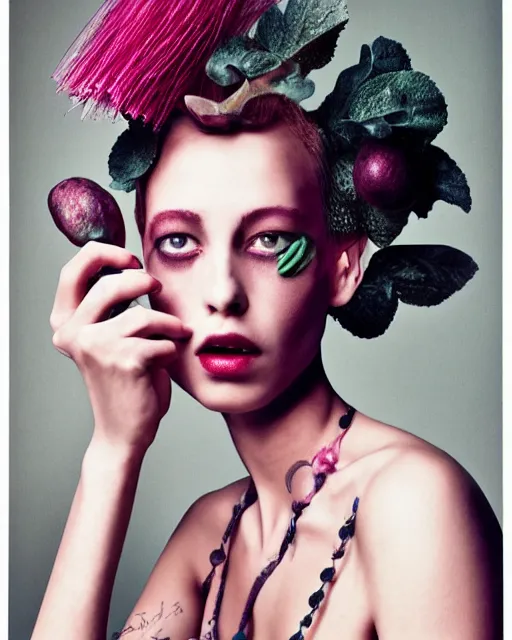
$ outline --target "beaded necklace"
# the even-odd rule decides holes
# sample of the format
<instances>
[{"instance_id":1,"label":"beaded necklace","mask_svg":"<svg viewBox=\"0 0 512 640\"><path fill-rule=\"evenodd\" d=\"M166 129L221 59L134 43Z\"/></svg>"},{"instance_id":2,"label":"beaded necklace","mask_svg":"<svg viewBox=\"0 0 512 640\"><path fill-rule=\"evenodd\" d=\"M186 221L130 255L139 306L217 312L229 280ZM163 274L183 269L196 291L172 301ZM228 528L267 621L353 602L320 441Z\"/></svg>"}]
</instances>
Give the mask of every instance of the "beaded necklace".
<instances>
[{"instance_id":1,"label":"beaded necklace","mask_svg":"<svg viewBox=\"0 0 512 640\"><path fill-rule=\"evenodd\" d=\"M283 559L290 545L294 541L297 521L310 503L312 499L325 483L326 478L336 470L341 442L352 422L356 410L348 404L348 411L340 417L338 425L342 431L330 444L321 448L313 458L311 462L301 461L293 466L287 475L286 482L289 492L291 485L291 474L303 465L312 466L314 485L308 496L299 501L293 501L292 506L293 514L277 555L261 572L255 580L248 596L237 631L231 640L247 640L246 630L251 617L256 599L264 584ZM207 635L208 640L219 640L217 623L224 594L229 565L229 550L227 555L224 547L237 530L242 515L258 498L255 486L251 478L249 486L239 502L234 506L232 516L222 537L221 545L210 554L211 571L203 583L203 593L206 600L217 567L223 564L219 588L216 595L212 617L209 623L211 630ZM357 497L354 501L351 514L339 531L341 542L332 555L332 566L323 569L320 575L321 587L311 595L308 603L312 610L300 621L299 630L288 640L304 640L303 629L311 626L314 615L324 598L326 585L333 580L335 573L335 562L344 556L346 545L355 532L355 519L359 501Z\"/></svg>"}]
</instances>

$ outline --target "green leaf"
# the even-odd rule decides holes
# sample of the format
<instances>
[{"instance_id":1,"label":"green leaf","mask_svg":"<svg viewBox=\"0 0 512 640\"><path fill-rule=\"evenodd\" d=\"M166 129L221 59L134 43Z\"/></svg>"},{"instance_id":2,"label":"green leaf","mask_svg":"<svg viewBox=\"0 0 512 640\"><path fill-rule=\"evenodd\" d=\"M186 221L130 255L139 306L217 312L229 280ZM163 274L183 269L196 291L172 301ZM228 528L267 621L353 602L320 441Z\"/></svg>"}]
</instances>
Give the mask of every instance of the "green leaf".
<instances>
[{"instance_id":1,"label":"green leaf","mask_svg":"<svg viewBox=\"0 0 512 640\"><path fill-rule=\"evenodd\" d=\"M471 257L458 249L443 245L403 245L386 248L379 253L383 254L376 259L378 268L387 273L394 286L401 301L410 305L423 306L431 306L439 304L464 287L467 282L474 276L478 269L477 265Z\"/></svg>"},{"instance_id":2,"label":"green leaf","mask_svg":"<svg viewBox=\"0 0 512 640\"><path fill-rule=\"evenodd\" d=\"M339 121L347 118L347 109L350 96L360 87L362 83L369 79L385 73L404 70L411 70L411 64L410 59L405 49L399 42L380 36L370 45L362 44L359 63L342 71L339 76L333 90L325 99L317 111L319 121L328 122L331 127L339 126Z\"/></svg>"},{"instance_id":3,"label":"green leaf","mask_svg":"<svg viewBox=\"0 0 512 640\"><path fill-rule=\"evenodd\" d=\"M318 41L320 54L317 60L331 59L334 52L337 37L349 18L347 6L345 0L293 0L289 0L284 15L284 34L278 51L276 51L282 59L288 60L296 55L307 46L311 45L310 52L314 51L314 41ZM337 32L333 46L332 39L328 42L330 49L323 50L327 42L318 40L333 29ZM320 68L318 65L311 68Z\"/></svg>"},{"instance_id":4,"label":"green leaf","mask_svg":"<svg viewBox=\"0 0 512 640\"><path fill-rule=\"evenodd\" d=\"M371 77L375 77L383 73L387 73L405 70L412 70L411 61L407 52L401 43L385 37L380 36L371 44L372 58L372 68Z\"/></svg>"},{"instance_id":5,"label":"green leaf","mask_svg":"<svg viewBox=\"0 0 512 640\"><path fill-rule=\"evenodd\" d=\"M109 185L111 189L116 190L122 191L129 192L133 191L136 187L136 180L128 180L121 182L114 180Z\"/></svg>"},{"instance_id":6,"label":"green leaf","mask_svg":"<svg viewBox=\"0 0 512 640\"><path fill-rule=\"evenodd\" d=\"M151 167L157 155L158 143L158 137L150 126L144 125L140 120L130 120L128 128L117 139L110 153L108 161L109 173L113 180L111 188L127 191L132 191L135 185L135 180L145 174Z\"/></svg>"},{"instance_id":7,"label":"green leaf","mask_svg":"<svg viewBox=\"0 0 512 640\"><path fill-rule=\"evenodd\" d=\"M329 309L330 314L345 328L359 338L372 338L380 336L387 330L395 315L399 300L404 303L419 306L430 306L439 304L464 287L477 271L478 267L471 257L457 249L442 245L401 245L381 249L372 256L362 281L351 300L344 306Z\"/></svg>"},{"instance_id":8,"label":"green leaf","mask_svg":"<svg viewBox=\"0 0 512 640\"><path fill-rule=\"evenodd\" d=\"M369 239L375 244L380 247L384 247L390 245L400 234L407 224L410 212L384 212L370 206L360 209L364 219L364 226Z\"/></svg>"},{"instance_id":9,"label":"green leaf","mask_svg":"<svg viewBox=\"0 0 512 640\"><path fill-rule=\"evenodd\" d=\"M425 74L415 71L400 71L382 74L364 83L351 97L348 112L349 118L360 123L382 117L393 127L405 127L422 132L430 140L440 133L447 121L447 107L443 96L433 81Z\"/></svg>"},{"instance_id":10,"label":"green leaf","mask_svg":"<svg viewBox=\"0 0 512 640\"><path fill-rule=\"evenodd\" d=\"M227 41L223 46L219 47L209 59L206 66L206 73L213 81L222 86L228 86L244 79L251 79L261 76L279 67L282 63L282 59L273 53L261 49L256 41L244 36L236 36Z\"/></svg>"},{"instance_id":11,"label":"green leaf","mask_svg":"<svg viewBox=\"0 0 512 640\"><path fill-rule=\"evenodd\" d=\"M346 234L362 230L363 210L369 206L360 199L356 194L352 176L354 160L353 154L346 153L342 154L333 153L330 165L330 173L331 179L327 209L329 228L336 234Z\"/></svg>"},{"instance_id":12,"label":"green leaf","mask_svg":"<svg viewBox=\"0 0 512 640\"><path fill-rule=\"evenodd\" d=\"M281 94L298 103L312 96L315 89L315 83L310 79L302 76L298 65L295 65L295 68L288 74L271 81L270 85L274 93L275 92Z\"/></svg>"},{"instance_id":13,"label":"green leaf","mask_svg":"<svg viewBox=\"0 0 512 640\"><path fill-rule=\"evenodd\" d=\"M369 265L362 281L354 294L348 303L340 307L331 307L329 311L333 318L356 337L369 339L381 336L387 330L395 316L398 306L398 297L391 284L386 277L374 271L372 272Z\"/></svg>"},{"instance_id":14,"label":"green leaf","mask_svg":"<svg viewBox=\"0 0 512 640\"><path fill-rule=\"evenodd\" d=\"M284 32L284 15L277 5L272 5L260 18L258 22L255 37L258 42L268 51L275 53L280 50Z\"/></svg>"},{"instance_id":15,"label":"green leaf","mask_svg":"<svg viewBox=\"0 0 512 640\"><path fill-rule=\"evenodd\" d=\"M418 198L413 209L419 218L425 218L432 209L435 201L441 200L459 207L467 213L471 210L472 203L470 189L465 175L452 158L443 150L433 145L428 145L424 152L422 159L422 170L421 174L422 184Z\"/></svg>"},{"instance_id":16,"label":"green leaf","mask_svg":"<svg viewBox=\"0 0 512 640\"><path fill-rule=\"evenodd\" d=\"M338 25L320 36L304 47L296 54L291 58L300 64L301 72L305 77L313 70L323 68L333 59L339 36L345 25L345 23Z\"/></svg>"},{"instance_id":17,"label":"green leaf","mask_svg":"<svg viewBox=\"0 0 512 640\"><path fill-rule=\"evenodd\" d=\"M359 146L363 139L368 138L370 134L366 127L363 124L347 119L345 120L339 120L336 125L330 128L329 132L347 141L351 145L355 147Z\"/></svg>"}]
</instances>

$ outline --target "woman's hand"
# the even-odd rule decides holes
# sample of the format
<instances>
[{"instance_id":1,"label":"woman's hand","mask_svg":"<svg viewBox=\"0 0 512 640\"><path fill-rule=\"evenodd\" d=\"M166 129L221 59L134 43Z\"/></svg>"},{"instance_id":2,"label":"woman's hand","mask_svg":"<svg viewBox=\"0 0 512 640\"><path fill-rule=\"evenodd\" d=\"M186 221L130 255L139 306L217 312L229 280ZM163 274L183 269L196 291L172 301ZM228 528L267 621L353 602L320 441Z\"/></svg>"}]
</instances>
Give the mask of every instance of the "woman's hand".
<instances>
[{"instance_id":1,"label":"woman's hand","mask_svg":"<svg viewBox=\"0 0 512 640\"><path fill-rule=\"evenodd\" d=\"M54 333L53 344L62 353L73 359L80 371L87 387L95 420L93 439L111 445L144 452L154 440L160 421L169 409L171 394L171 382L166 368L177 356L183 343L190 338L192 332L175 316L139 306L130 308L114 318L101 321L117 303L157 291L161 286L157 280L141 269L139 261L128 250L111 245L90 241L62 268L50 321ZM90 281L101 267L106 266L127 270L122 273L103 277L88 290ZM150 338L156 335L161 339Z\"/></svg>"}]
</instances>

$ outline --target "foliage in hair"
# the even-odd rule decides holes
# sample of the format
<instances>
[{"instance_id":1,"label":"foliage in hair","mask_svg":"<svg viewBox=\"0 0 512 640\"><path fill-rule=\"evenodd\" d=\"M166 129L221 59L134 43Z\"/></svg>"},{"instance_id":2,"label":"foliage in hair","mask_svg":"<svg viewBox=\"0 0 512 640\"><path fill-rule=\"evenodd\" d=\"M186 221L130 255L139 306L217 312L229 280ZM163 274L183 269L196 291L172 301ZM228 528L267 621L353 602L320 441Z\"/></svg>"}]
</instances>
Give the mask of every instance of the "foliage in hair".
<instances>
[{"instance_id":1,"label":"foliage in hair","mask_svg":"<svg viewBox=\"0 0 512 640\"><path fill-rule=\"evenodd\" d=\"M119 136L112 149L108 159L109 173L112 179L111 188L128 192L132 191L135 187L136 180L145 174L152 166L157 156L158 146L158 136L151 127L146 125L140 120L129 119L129 127Z\"/></svg>"},{"instance_id":2,"label":"foliage in hair","mask_svg":"<svg viewBox=\"0 0 512 640\"><path fill-rule=\"evenodd\" d=\"M329 0L290 0L284 13L275 5L260 18L253 39L248 35L233 38L217 49L206 65L206 73L213 81L222 86L227 86L246 79L251 80L270 73L281 67L285 70L284 79L289 75L293 77L293 81L284 82L280 75L271 83L275 91L299 102L311 96L314 90L314 83L305 77L314 69L318 69L326 65L333 57L338 37L348 20L348 12L344 0L334 4ZM299 84L305 85L299 90Z\"/></svg>"},{"instance_id":3,"label":"foliage in hair","mask_svg":"<svg viewBox=\"0 0 512 640\"><path fill-rule=\"evenodd\" d=\"M372 258L361 283L351 301L343 307L329 310L333 317L356 336L367 338L381 336L394 318L399 302L428 306L445 300L472 278L478 267L465 253L443 246L390 247L405 227L412 212L425 219L438 199L470 212L471 196L466 177L455 161L443 150L431 144L447 124L447 104L441 91L428 75L413 69L410 57L401 43L382 36L361 47L359 62L341 72L332 91L316 110L308 113L323 140L329 173L326 200L329 231L336 235L354 233L365 235L381 249ZM263 94L280 94L298 104L313 94L315 86L307 74L328 64L333 58L339 36L349 19L345 0L289 0L284 12L277 6L271 6L247 33L229 39L215 51L206 64L206 75L220 86L239 85L231 96L219 103L199 96L183 96L188 110L204 124L214 129L228 128L237 122L247 125L243 110L250 100ZM159 141L150 128L137 121L130 121L128 130L119 137L109 158L112 187L128 191L134 188L135 181L149 170L156 161ZM355 182L355 167L368 147L381 149L383 144L396 152L403 162L406 187L394 201L385 190L381 199ZM315 253L299 239L278 256L278 271L284 277L296 275L309 263Z\"/></svg>"},{"instance_id":4,"label":"foliage in hair","mask_svg":"<svg viewBox=\"0 0 512 640\"><path fill-rule=\"evenodd\" d=\"M431 306L440 304L462 288L477 272L478 266L470 256L457 249L442 245L399 245L382 249L373 255L367 268L362 282L349 302L343 306L330 308L330 315L354 335L361 338L374 338L383 334L392 322L398 307L398 302L418 306Z\"/></svg>"}]
</instances>

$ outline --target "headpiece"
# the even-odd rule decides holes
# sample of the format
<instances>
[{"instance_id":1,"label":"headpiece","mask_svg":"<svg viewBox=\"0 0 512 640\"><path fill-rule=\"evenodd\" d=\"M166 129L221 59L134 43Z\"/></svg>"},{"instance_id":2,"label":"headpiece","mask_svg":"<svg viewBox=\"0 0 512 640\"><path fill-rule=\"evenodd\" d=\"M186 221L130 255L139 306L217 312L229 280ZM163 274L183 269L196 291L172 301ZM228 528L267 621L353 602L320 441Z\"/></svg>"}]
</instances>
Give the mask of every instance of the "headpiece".
<instances>
[{"instance_id":1,"label":"headpiece","mask_svg":"<svg viewBox=\"0 0 512 640\"><path fill-rule=\"evenodd\" d=\"M123 116L129 123L114 145L108 161L112 188L130 192L157 161L164 132L177 110L191 113L204 128L221 129L252 125L245 106L255 97L273 93L298 104L313 94L315 86L309 74L331 62L339 37L349 19L345 0L289 0L284 12L271 0L107 0L68 52L54 74L59 90L67 92L77 104L83 104L85 115ZM362 47L359 62L341 72L333 89L317 109L304 113L317 127L324 146L329 178L327 205L327 223L332 234L356 233L367 236L380 250L373 254L358 289L346 305L328 310L341 325L358 337L371 338L384 334L393 319L400 302L421 306L438 305L463 287L478 270L476 263L462 251L443 245L391 245L405 227L412 212L425 219L438 199L470 212L471 195L465 175L448 153L431 143L447 124L447 106L442 93L428 76L413 69L408 54L400 43L382 36ZM59 226L76 245L92 238L114 242L103 214L95 213L98 224L92 232L79 210L68 207L68 194L85 185L72 178L52 190L50 208ZM314 256L306 241L296 241L289 250L278 257L281 276L297 275ZM106 204L102 211L117 209L110 195L95 184ZM66 215L69 228L82 224L81 233L66 232ZM114 215L118 238L120 211Z\"/></svg>"}]
</instances>

